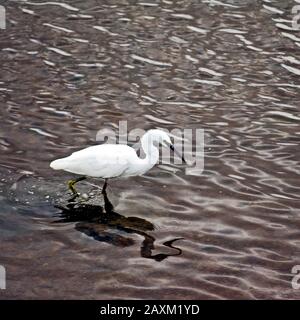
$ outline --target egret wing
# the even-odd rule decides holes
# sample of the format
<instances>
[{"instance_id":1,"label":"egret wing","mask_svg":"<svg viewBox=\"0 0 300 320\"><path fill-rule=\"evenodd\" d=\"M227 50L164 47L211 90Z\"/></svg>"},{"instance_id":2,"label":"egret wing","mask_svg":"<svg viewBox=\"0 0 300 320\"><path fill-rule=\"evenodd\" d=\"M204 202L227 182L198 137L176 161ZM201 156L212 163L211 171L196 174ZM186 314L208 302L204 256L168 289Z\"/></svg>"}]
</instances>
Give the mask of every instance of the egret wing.
<instances>
[{"instance_id":1,"label":"egret wing","mask_svg":"<svg viewBox=\"0 0 300 320\"><path fill-rule=\"evenodd\" d=\"M88 176L93 177L110 178L120 176L127 170L133 158L137 156L134 150L130 147L126 145L118 145L104 144L102 145L92 146L82 150L75 152L70 156L64 159L64 166L63 170L74 173Z\"/></svg>"}]
</instances>

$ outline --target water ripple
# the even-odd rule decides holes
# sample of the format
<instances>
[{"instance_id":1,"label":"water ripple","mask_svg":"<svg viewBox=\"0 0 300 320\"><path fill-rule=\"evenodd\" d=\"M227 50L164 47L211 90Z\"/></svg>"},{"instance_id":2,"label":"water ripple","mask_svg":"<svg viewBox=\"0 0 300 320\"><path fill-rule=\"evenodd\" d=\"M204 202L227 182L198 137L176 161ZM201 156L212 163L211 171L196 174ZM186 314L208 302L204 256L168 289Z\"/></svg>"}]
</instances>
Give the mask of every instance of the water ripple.
<instances>
[{"instance_id":1,"label":"water ripple","mask_svg":"<svg viewBox=\"0 0 300 320\"><path fill-rule=\"evenodd\" d=\"M0 132L0 229L1 262L18 281L12 281L5 293L5 298L50 299L64 298L119 299L300 299L300 293L291 287L291 268L299 263L300 250L299 177L300 172L299 149L300 60L298 54L300 36L291 26L291 11L294 1L196 1L112 1L106 4L90 0L73 2L8 1L9 28L1 33ZM117 220L110 216L100 224L71 214L63 224L56 221L62 211L53 205L62 204L69 197L65 184L73 175L51 171L48 162L95 143L98 129L117 129L119 120L128 120L128 128L205 129L204 171L199 175L182 165L162 162L145 176L111 181L108 195L115 208ZM99 210L103 202L100 192L102 181L91 180L78 184L79 191ZM32 261L40 261L39 270Z\"/></svg>"}]
</instances>

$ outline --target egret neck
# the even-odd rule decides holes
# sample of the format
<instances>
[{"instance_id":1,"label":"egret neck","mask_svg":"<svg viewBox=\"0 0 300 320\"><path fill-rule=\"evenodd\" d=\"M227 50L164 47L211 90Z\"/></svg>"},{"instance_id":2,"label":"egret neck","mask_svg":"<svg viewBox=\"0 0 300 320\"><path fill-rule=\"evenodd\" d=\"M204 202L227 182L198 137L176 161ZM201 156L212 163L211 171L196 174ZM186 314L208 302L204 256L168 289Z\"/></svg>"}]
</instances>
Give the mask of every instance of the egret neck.
<instances>
[{"instance_id":1,"label":"egret neck","mask_svg":"<svg viewBox=\"0 0 300 320\"><path fill-rule=\"evenodd\" d=\"M148 171L149 170L158 162L159 158L159 152L158 147L153 144L153 140L150 133L148 131L141 139L141 145L143 150L145 154L146 155L144 159L139 159L140 166L139 170L141 170L142 174Z\"/></svg>"}]
</instances>

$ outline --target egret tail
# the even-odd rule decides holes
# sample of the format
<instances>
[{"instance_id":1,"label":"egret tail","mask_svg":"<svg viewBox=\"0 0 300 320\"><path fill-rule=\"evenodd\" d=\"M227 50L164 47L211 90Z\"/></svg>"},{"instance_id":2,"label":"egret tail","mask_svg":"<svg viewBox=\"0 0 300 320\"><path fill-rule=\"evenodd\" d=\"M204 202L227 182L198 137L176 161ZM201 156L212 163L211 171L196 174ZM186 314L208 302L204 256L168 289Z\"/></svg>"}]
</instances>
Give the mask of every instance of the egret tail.
<instances>
[{"instance_id":1,"label":"egret tail","mask_svg":"<svg viewBox=\"0 0 300 320\"><path fill-rule=\"evenodd\" d=\"M58 159L53 161L50 163L50 167L55 170L64 170L69 163L70 162L66 161L66 158L61 158L63 159Z\"/></svg>"}]
</instances>

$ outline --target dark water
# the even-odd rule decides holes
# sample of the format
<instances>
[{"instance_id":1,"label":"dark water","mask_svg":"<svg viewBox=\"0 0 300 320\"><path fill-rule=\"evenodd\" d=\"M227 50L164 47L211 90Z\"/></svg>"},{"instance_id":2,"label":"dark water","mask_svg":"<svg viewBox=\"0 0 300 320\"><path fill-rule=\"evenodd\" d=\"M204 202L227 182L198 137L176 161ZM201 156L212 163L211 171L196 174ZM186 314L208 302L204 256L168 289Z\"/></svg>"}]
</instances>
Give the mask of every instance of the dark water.
<instances>
[{"instance_id":1,"label":"dark water","mask_svg":"<svg viewBox=\"0 0 300 320\"><path fill-rule=\"evenodd\" d=\"M300 162L300 114L299 110L300 96L300 31L290 31L294 1L145 1L87 1L44 2L6 1L7 30L0 30L0 105L0 264L7 268L7 290L0 290L0 298L84 298L213 299L300 298L300 291L291 288L291 268L300 263ZM90 183L101 185L101 181L82 182L79 188L88 193L93 189L95 203L81 208L56 208L54 204L66 202L67 195L65 183L71 175L52 171L48 166L52 160L94 143L97 131L102 128L115 128L120 120L128 120L128 128L205 128L205 170L201 176L185 175L182 166L158 166L142 177L114 180L108 194L116 210L110 217L104 216L97 204L103 204L99 190Z\"/></svg>"}]
</instances>

